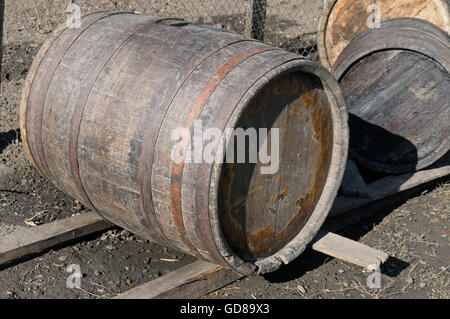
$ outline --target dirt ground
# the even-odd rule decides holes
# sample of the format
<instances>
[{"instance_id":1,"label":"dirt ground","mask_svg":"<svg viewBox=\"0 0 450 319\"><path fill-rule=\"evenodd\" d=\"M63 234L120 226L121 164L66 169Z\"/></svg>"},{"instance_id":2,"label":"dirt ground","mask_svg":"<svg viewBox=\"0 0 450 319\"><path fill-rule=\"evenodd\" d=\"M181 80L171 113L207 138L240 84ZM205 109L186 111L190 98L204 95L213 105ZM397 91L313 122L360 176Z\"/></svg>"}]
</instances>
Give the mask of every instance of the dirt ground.
<instances>
[{"instance_id":1,"label":"dirt ground","mask_svg":"<svg viewBox=\"0 0 450 319\"><path fill-rule=\"evenodd\" d=\"M210 294L204 298L442 298L450 298L450 233L450 183L448 181L393 207L381 211L344 230L343 235L389 253L391 258L382 269L382 289L370 289L365 285L368 274L361 268L326 256L308 249L295 262L275 273L259 277L249 277ZM65 9L69 1L54 2L39 0L6 1L4 25L0 97L0 238L14 231L38 225L85 212L83 205L59 191L37 173L25 156L20 138L18 108L22 87L33 58L48 33L65 20ZM105 233L92 236L84 241L71 246L51 251L41 256L0 269L0 298L109 298L113 296L191 262L195 259L141 239L126 231L117 228ZM74 1L80 5L83 11L129 9L136 11L144 11L140 1L87 1ZM144 5L157 9L160 16L172 16L185 9L175 2L146 1ZM223 24L230 23L227 28L245 31L245 22L240 23L239 19L245 19L245 10L236 9L235 16L223 14L212 22ZM69 264L79 264L83 275L81 289L67 289L66 284L69 273L65 270ZM313 25L321 6L316 5L314 11L310 11L309 26ZM212 0L207 10L212 10L226 2ZM191 11L185 16L196 16Z\"/></svg>"}]
</instances>

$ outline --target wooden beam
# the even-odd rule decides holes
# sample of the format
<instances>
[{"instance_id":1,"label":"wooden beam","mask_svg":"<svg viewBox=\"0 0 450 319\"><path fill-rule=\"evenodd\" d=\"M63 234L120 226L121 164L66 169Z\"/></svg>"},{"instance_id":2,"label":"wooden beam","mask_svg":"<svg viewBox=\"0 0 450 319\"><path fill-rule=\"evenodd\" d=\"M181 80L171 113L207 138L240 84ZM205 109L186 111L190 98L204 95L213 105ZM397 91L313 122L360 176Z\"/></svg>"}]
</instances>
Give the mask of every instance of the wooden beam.
<instances>
[{"instance_id":1,"label":"wooden beam","mask_svg":"<svg viewBox=\"0 0 450 319\"><path fill-rule=\"evenodd\" d=\"M243 276L232 271L223 269L223 267L210 263L202 261L198 261L180 268L165 275L128 291L113 298L114 299L162 299L171 298L169 299L197 298L219 289L243 277Z\"/></svg>"},{"instance_id":2,"label":"wooden beam","mask_svg":"<svg viewBox=\"0 0 450 319\"><path fill-rule=\"evenodd\" d=\"M96 232L105 230L113 227L113 225L105 220L97 214L93 212L89 212L81 215L71 217L28 229L22 229L0 238L0 266L28 256L39 254L53 247L58 246L73 240L78 239Z\"/></svg>"},{"instance_id":3,"label":"wooden beam","mask_svg":"<svg viewBox=\"0 0 450 319\"><path fill-rule=\"evenodd\" d=\"M367 190L370 197L366 198L338 197L335 201L332 209L329 215L331 217L345 213L364 206L371 203L403 192L442 178L450 175L450 165L443 167L421 171L413 173L396 176L389 176L368 185Z\"/></svg>"},{"instance_id":4,"label":"wooden beam","mask_svg":"<svg viewBox=\"0 0 450 319\"><path fill-rule=\"evenodd\" d=\"M312 246L312 249L320 252L347 262L367 268L373 269L374 266L379 266L383 263L386 262L389 257L387 253L383 252L360 243L333 233L326 233L316 238Z\"/></svg>"}]
</instances>

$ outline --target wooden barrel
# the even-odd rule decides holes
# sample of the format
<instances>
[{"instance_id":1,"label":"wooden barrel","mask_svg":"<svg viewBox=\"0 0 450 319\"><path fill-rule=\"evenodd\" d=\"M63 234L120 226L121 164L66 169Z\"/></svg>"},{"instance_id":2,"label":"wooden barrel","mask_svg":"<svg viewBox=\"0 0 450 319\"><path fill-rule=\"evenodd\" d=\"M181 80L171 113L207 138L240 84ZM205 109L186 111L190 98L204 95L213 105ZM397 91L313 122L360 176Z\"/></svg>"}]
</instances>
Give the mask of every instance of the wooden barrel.
<instances>
[{"instance_id":1,"label":"wooden barrel","mask_svg":"<svg viewBox=\"0 0 450 319\"><path fill-rule=\"evenodd\" d=\"M424 20L408 18L401 18L383 22L380 29L366 30L355 38L346 48L337 61L333 71L342 88L350 114L349 124L350 128L350 156L359 164L376 171L390 173L403 173L422 169L432 164L450 150L450 40L449 34Z\"/></svg>"},{"instance_id":2,"label":"wooden barrel","mask_svg":"<svg viewBox=\"0 0 450 319\"><path fill-rule=\"evenodd\" d=\"M331 70L341 53L354 37L364 30L378 17L383 21L404 17L415 18L429 21L444 30L450 33L450 9L449 0L327 0L319 23L318 44L318 50L322 64L327 68ZM369 7L376 4L378 8L378 13L376 7Z\"/></svg>"},{"instance_id":3,"label":"wooden barrel","mask_svg":"<svg viewBox=\"0 0 450 319\"><path fill-rule=\"evenodd\" d=\"M289 52L227 32L174 19L161 19L127 13L100 13L84 15L79 29L61 28L43 46L30 69L21 105L21 129L23 141L30 158L41 173L62 190L76 198L108 220L143 237L245 274L272 271L298 256L321 226L329 210L341 181L348 145L348 116L338 84L326 69ZM240 128L245 133L269 131L252 140L244 135L244 161L233 164L233 147L240 142L234 130ZM222 146L205 137L209 129L219 131L218 141L229 141ZM255 148L262 161L252 162L250 156ZM193 136L193 141L177 135L180 131ZM278 160L275 172L263 172ZM216 159L208 162L206 151ZM279 156L268 157L271 151ZM246 138L258 145L246 143ZM206 143L201 147L202 135Z\"/></svg>"}]
</instances>

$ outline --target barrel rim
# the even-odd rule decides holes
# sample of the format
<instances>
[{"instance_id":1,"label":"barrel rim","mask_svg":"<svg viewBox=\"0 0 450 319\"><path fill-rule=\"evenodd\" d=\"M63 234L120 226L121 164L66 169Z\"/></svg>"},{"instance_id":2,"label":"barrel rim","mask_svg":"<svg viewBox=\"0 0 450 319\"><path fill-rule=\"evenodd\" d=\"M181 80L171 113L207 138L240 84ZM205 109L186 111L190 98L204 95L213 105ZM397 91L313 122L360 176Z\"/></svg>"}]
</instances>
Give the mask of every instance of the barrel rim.
<instances>
[{"instance_id":1,"label":"barrel rim","mask_svg":"<svg viewBox=\"0 0 450 319\"><path fill-rule=\"evenodd\" d=\"M322 192L314 209L306 223L294 239L273 255L255 262L245 261L232 251L225 238L219 220L218 203L219 183L223 165L215 163L211 172L210 185L209 207L210 223L216 246L219 251L225 258L230 267L240 273L247 275L256 273L261 274L276 271L284 264L288 264L300 255L318 232L330 211L343 177L345 164L347 159L349 138L348 117L343 95L336 80L325 68L311 61L299 58L299 59L289 61L273 69L255 83L243 97L227 123L227 127L235 127L242 113L251 101L252 95L248 92L255 92L266 86L273 79L293 73L302 72L311 74L320 80L329 99L330 111L333 123L333 135L332 152L329 171Z\"/></svg>"},{"instance_id":2,"label":"barrel rim","mask_svg":"<svg viewBox=\"0 0 450 319\"><path fill-rule=\"evenodd\" d=\"M332 72L338 81L340 82L352 67L367 57L373 54L385 51L396 50L402 50L416 53L425 56L438 64L450 74L450 55L443 53L445 51L450 52L450 35L430 22L425 20L413 18L396 18L381 23L381 29L367 29L354 38L344 50L334 65ZM360 164L372 170L379 171L386 173L405 173L422 169L432 165L445 155L450 149L450 136L447 136L433 152L429 155L415 163L391 163L387 164L364 157L349 149L350 157ZM387 31L386 27L395 27L395 39L380 37L378 33ZM442 43L441 50L437 48L434 50L432 46L426 45L426 41L433 41L438 46ZM411 30L425 37L425 39L415 38L411 38ZM361 42L367 45L360 45ZM358 47L358 51L353 49ZM410 25L414 23L418 25ZM437 38L441 36L444 38Z\"/></svg>"},{"instance_id":3,"label":"barrel rim","mask_svg":"<svg viewBox=\"0 0 450 319\"><path fill-rule=\"evenodd\" d=\"M328 51L326 45L326 34L328 26L329 16L332 11L336 5L340 0L324 0L326 1L320 17L319 22L317 36L317 45L321 64L331 71L336 63L332 65L328 55ZM450 0L439 0L442 4L447 10L449 19L450 19ZM450 32L450 24L447 30L442 30L445 31ZM386 20L389 21L399 19L403 19L401 18ZM431 25L435 26L433 23L429 22ZM420 20L416 18L409 18L412 19Z\"/></svg>"},{"instance_id":4,"label":"barrel rim","mask_svg":"<svg viewBox=\"0 0 450 319\"><path fill-rule=\"evenodd\" d=\"M329 15L333 9L336 4L338 0L326 0L319 21L317 36L317 43L318 51L321 63L326 69L331 70L332 66L328 58L328 55L326 47L326 32L328 25L328 20Z\"/></svg>"}]
</instances>

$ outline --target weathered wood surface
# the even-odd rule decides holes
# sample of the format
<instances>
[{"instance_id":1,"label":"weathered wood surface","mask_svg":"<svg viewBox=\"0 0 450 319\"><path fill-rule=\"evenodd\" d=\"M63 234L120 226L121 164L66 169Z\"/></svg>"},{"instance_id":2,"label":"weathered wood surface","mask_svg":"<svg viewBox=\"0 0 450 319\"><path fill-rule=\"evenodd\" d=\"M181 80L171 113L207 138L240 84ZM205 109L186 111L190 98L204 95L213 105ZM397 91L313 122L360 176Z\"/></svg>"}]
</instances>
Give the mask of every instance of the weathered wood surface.
<instances>
[{"instance_id":1,"label":"weathered wood surface","mask_svg":"<svg viewBox=\"0 0 450 319\"><path fill-rule=\"evenodd\" d=\"M333 72L340 83L346 99L350 114L349 122L351 138L350 157L360 165L375 171L394 174L412 172L430 166L448 152L450 147L450 35L425 21L414 19L404 18L383 22L379 29L367 30L357 36L345 49L334 66Z\"/></svg>"},{"instance_id":2,"label":"weathered wood surface","mask_svg":"<svg viewBox=\"0 0 450 319\"><path fill-rule=\"evenodd\" d=\"M386 253L376 249L333 233L328 232L320 235L315 240L312 246L312 249L347 262L358 265L365 268L370 268L378 266L387 261L390 256Z\"/></svg>"},{"instance_id":3,"label":"weathered wood surface","mask_svg":"<svg viewBox=\"0 0 450 319\"><path fill-rule=\"evenodd\" d=\"M41 172L61 189L95 210L106 219L143 237L245 274L267 269L274 270L281 265L280 260L291 260L302 251L297 246L311 239L319 229L330 208L342 176L348 145L347 115L342 94L337 83L325 69L292 53L230 33L173 19L158 19L127 13L93 13L83 18L81 29L62 29L43 46L29 74L21 105L21 128L28 154ZM219 205L221 196L229 196L224 184L228 181L220 175L222 165L199 159L201 163L191 163L186 159L173 162L172 149L178 145L178 155L186 155L189 142L186 138L176 141L171 138L176 129L183 128L193 137L199 120L204 129L216 128L223 132L228 128L246 127L274 129L301 124L293 134L280 130L285 139L295 143L281 145L280 166L284 177L277 180L279 174L261 176L260 168L251 163L239 164L244 172L235 182L240 191L232 196L235 204L247 208L229 220L228 226L222 227L224 207ZM284 208L277 203L262 212L257 204L271 202L273 198L289 201ZM291 80L303 85L287 91L278 82ZM236 238L242 239L241 250L235 252L228 246ZM257 188L271 178L274 182L273 192ZM253 238L260 238L265 244L259 247L252 246ZM268 258L258 264L250 256L264 256ZM265 112L262 107L269 108L269 101L274 102L272 112ZM252 102L255 98L261 100L260 110ZM288 196L278 196L288 186ZM215 155L219 148L215 144L211 153ZM306 181L294 179L301 173ZM302 238L293 239L302 230ZM277 251L287 243L285 251Z\"/></svg>"},{"instance_id":4,"label":"weathered wood surface","mask_svg":"<svg viewBox=\"0 0 450 319\"><path fill-rule=\"evenodd\" d=\"M319 125L319 123L332 123L327 100L322 86L318 80L301 75L281 78L276 84L267 87L251 104L245 112L236 126L246 130L252 127L260 128L273 127L279 128L279 142L268 136L268 145L279 144L280 162L278 170L272 174L260 174L266 165L259 162L253 165L233 164L225 164L221 176L219 194L219 217L224 235L231 248L247 259L254 260L270 256L281 249L297 235L313 212L326 181L331 160L331 148L332 125Z\"/></svg>"},{"instance_id":5,"label":"weathered wood surface","mask_svg":"<svg viewBox=\"0 0 450 319\"><path fill-rule=\"evenodd\" d=\"M0 238L0 266L20 259L26 257L42 253L46 250L63 244L113 227L111 223L106 221L96 213L92 212L71 217L32 228L18 231Z\"/></svg>"},{"instance_id":6,"label":"weathered wood surface","mask_svg":"<svg viewBox=\"0 0 450 319\"><path fill-rule=\"evenodd\" d=\"M339 56L348 44L360 33L366 29L369 25L373 25L374 18L378 15L378 12L369 9L370 6L375 4L379 7L379 15L380 21L385 21L397 18L405 17L421 19L431 22L440 28L450 33L450 17L449 4L448 0L342 0L327 0L319 22L318 48L322 64L330 70L331 70Z\"/></svg>"},{"instance_id":7,"label":"weathered wood surface","mask_svg":"<svg viewBox=\"0 0 450 319\"><path fill-rule=\"evenodd\" d=\"M366 198L356 197L338 197L335 201L332 209L330 212L329 217L343 214L368 204L403 192L428 183L433 181L450 175L450 166L446 166L397 176L390 176L372 183L368 185L368 193L370 197Z\"/></svg>"},{"instance_id":8,"label":"weathered wood surface","mask_svg":"<svg viewBox=\"0 0 450 319\"><path fill-rule=\"evenodd\" d=\"M232 271L223 269L223 267L203 261L198 261L171 272L168 274L132 289L113 298L114 299L190 299L198 298L211 292L219 289L243 277L244 276Z\"/></svg>"},{"instance_id":9,"label":"weathered wood surface","mask_svg":"<svg viewBox=\"0 0 450 319\"><path fill-rule=\"evenodd\" d=\"M244 277L244 276L235 272L224 269L220 266L206 262L198 261L191 264L184 266L161 277L131 289L130 290L115 297L112 299L165 299L169 298L178 299L191 299L198 298L223 287L231 283ZM327 233L318 235L313 244L312 249L342 260L351 263L367 268L378 266L387 260L390 255L354 241L332 233Z\"/></svg>"},{"instance_id":10,"label":"weathered wood surface","mask_svg":"<svg viewBox=\"0 0 450 319\"><path fill-rule=\"evenodd\" d=\"M376 211L387 206L392 202L383 199L396 194L400 194L416 187L450 175L450 165L440 168L398 176L390 176L375 182L369 185L371 198L348 198L338 197L334 208L329 217L331 224L326 224L325 227L313 241L313 249L337 258L365 267L371 265L376 261L382 262L386 260L386 254L348 240L332 233L330 231L336 232L352 223L353 218L337 221L332 217L372 203L377 202ZM37 255L48 249L111 227L113 226L94 213L88 213L31 229L24 232L19 232L3 238L0 247L0 265L31 255ZM116 297L120 299L146 298L196 298L218 289L244 276L241 275L214 264L198 261L155 280L132 289ZM356 214L354 221L366 214L360 212Z\"/></svg>"}]
</instances>

